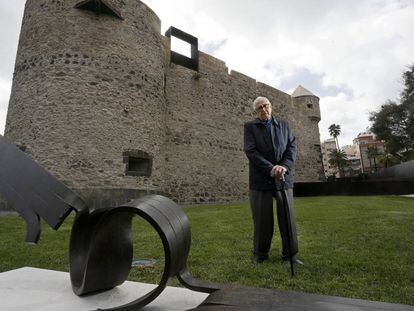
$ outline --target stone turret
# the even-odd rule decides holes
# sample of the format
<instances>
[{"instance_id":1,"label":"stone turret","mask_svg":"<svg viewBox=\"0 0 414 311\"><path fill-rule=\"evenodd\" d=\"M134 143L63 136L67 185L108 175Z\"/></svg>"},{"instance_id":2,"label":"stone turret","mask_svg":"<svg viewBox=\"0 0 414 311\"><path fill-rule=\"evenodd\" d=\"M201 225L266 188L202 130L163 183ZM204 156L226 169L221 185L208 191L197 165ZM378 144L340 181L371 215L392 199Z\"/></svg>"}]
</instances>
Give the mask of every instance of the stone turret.
<instances>
[{"instance_id":1,"label":"stone turret","mask_svg":"<svg viewBox=\"0 0 414 311\"><path fill-rule=\"evenodd\" d=\"M309 117L312 121L317 123L321 120L319 102L319 98L310 91L303 87L304 86L299 85L292 94L292 98L295 108L299 111L301 111Z\"/></svg>"},{"instance_id":2,"label":"stone turret","mask_svg":"<svg viewBox=\"0 0 414 311\"><path fill-rule=\"evenodd\" d=\"M319 103L319 98L310 91L300 85L299 85L292 94L292 100L296 118L296 122L295 126L298 140L298 150L296 166L296 180L307 181L324 180L323 167L319 134L319 129L318 124L321 119Z\"/></svg>"}]
</instances>

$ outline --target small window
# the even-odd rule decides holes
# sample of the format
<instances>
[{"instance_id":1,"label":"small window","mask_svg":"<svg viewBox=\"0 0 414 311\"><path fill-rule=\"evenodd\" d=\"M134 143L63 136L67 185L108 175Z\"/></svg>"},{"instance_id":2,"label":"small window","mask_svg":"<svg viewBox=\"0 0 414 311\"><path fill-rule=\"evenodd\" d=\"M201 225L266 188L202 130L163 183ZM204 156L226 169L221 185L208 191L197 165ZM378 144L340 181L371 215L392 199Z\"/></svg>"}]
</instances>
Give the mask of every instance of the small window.
<instances>
[{"instance_id":1,"label":"small window","mask_svg":"<svg viewBox=\"0 0 414 311\"><path fill-rule=\"evenodd\" d=\"M313 108L313 104L309 103L307 105L308 108Z\"/></svg>"},{"instance_id":2,"label":"small window","mask_svg":"<svg viewBox=\"0 0 414 311\"><path fill-rule=\"evenodd\" d=\"M136 173L140 175L146 175L150 164L150 160L141 158L129 157L128 166L128 171Z\"/></svg>"},{"instance_id":3,"label":"small window","mask_svg":"<svg viewBox=\"0 0 414 311\"><path fill-rule=\"evenodd\" d=\"M140 150L128 150L123 153L123 162L126 164L125 173L126 176L145 176L149 177L152 172L152 156L145 152Z\"/></svg>"}]
</instances>

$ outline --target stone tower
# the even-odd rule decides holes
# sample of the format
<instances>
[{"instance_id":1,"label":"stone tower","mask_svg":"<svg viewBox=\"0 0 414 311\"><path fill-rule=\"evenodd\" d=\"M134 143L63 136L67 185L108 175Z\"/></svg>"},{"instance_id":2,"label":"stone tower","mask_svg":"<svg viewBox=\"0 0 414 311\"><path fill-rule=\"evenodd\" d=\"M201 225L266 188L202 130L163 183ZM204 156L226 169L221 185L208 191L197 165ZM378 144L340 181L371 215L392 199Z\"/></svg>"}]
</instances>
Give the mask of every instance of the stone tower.
<instances>
[{"instance_id":1,"label":"stone tower","mask_svg":"<svg viewBox=\"0 0 414 311\"><path fill-rule=\"evenodd\" d=\"M74 7L81 1L77 0L53 1L28 0L26 4L16 62L5 135L21 146L43 166L68 185L78 189L126 188L151 190L159 188L162 182L162 166L160 154L165 135L161 125L165 123L164 116L165 104L164 89L166 57L160 32L160 21L153 11L140 1L130 0L107 1L108 7L121 12L119 17ZM144 171L142 179L132 176L136 170Z\"/></svg>"},{"instance_id":2,"label":"stone tower","mask_svg":"<svg viewBox=\"0 0 414 311\"><path fill-rule=\"evenodd\" d=\"M297 117L294 126L297 132L301 132L301 134L298 138L298 149L295 173L302 176L301 182L311 182L315 180L315 176L318 176L318 180L324 180L324 175L322 170L323 166L320 141L318 124L321 119L319 103L319 98L301 85L299 85L292 94L292 99L295 113ZM307 148L303 148L303 146L307 146Z\"/></svg>"},{"instance_id":3,"label":"stone tower","mask_svg":"<svg viewBox=\"0 0 414 311\"><path fill-rule=\"evenodd\" d=\"M19 43L5 134L44 167L95 206L118 204L126 199L150 192L164 193L177 201L185 203L230 201L246 199L248 193L247 160L243 153L243 123L252 118L251 102L258 95L267 96L273 104L275 112L288 120L301 144L295 181L317 181L324 170L319 163L320 154L318 122L320 118L318 98L312 94L295 93L291 96L235 71L228 72L225 62L197 50L197 38L176 29L172 32L192 41L192 66L186 68L173 60L183 58L170 50L170 38L160 34L160 20L151 9L138 0L27 0Z\"/></svg>"}]
</instances>

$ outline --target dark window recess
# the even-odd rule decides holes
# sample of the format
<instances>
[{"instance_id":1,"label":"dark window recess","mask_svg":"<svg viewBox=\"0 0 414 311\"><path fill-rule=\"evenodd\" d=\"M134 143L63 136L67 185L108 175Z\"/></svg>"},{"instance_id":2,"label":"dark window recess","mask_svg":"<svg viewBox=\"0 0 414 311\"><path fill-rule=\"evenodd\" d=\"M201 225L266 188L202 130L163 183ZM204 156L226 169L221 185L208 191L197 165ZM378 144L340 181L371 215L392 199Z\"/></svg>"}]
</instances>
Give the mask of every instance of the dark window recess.
<instances>
[{"instance_id":1,"label":"dark window recess","mask_svg":"<svg viewBox=\"0 0 414 311\"><path fill-rule=\"evenodd\" d=\"M109 15L119 19L123 20L123 18L119 12L111 5L105 0L83 0L85 1L81 1L75 5L75 8L82 10L86 10L91 11L98 15L103 14Z\"/></svg>"},{"instance_id":2,"label":"dark window recess","mask_svg":"<svg viewBox=\"0 0 414 311\"><path fill-rule=\"evenodd\" d=\"M140 150L130 150L123 153L123 162L126 164L125 175L130 176L145 176L149 177L152 172L152 156L145 152Z\"/></svg>"},{"instance_id":3,"label":"dark window recess","mask_svg":"<svg viewBox=\"0 0 414 311\"><path fill-rule=\"evenodd\" d=\"M309 108L313 108L313 104L307 104L308 109Z\"/></svg>"}]
</instances>

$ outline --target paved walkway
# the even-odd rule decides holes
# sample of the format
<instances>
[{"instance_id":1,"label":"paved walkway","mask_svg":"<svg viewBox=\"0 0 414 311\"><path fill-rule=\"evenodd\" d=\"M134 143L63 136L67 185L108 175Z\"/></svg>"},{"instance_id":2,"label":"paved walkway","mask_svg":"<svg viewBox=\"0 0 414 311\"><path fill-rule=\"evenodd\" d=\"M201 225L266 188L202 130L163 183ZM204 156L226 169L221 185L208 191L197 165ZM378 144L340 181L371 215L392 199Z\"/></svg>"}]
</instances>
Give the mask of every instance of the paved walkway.
<instances>
[{"instance_id":1,"label":"paved walkway","mask_svg":"<svg viewBox=\"0 0 414 311\"><path fill-rule=\"evenodd\" d=\"M141 310L152 311L182 311L186 310L215 311L265 311L281 310L286 311L414 311L414 306L378 302L297 292L278 291L266 289L241 287L218 291L210 295L183 288L167 287L158 298ZM57 310L64 311L78 311L95 310L99 308L104 308L116 307L136 299L153 289L156 285L128 281L111 290L83 297L78 297L72 292L69 274L64 272L27 267L0 273L0 309L11 311L53 311Z\"/></svg>"},{"instance_id":2,"label":"paved walkway","mask_svg":"<svg viewBox=\"0 0 414 311\"><path fill-rule=\"evenodd\" d=\"M81 297L76 296L72 291L69 273L28 267L0 273L0 310L15 311L75 311L86 311L95 310L98 308L105 308L116 307L134 300L144 295L155 287L155 285L135 282L126 281L122 285L110 290L98 294ZM184 288L168 287L160 294L160 296L141 310L146 311L161 311L165 310L178 311L186 310L197 307L209 294L195 292Z\"/></svg>"},{"instance_id":3,"label":"paved walkway","mask_svg":"<svg viewBox=\"0 0 414 311\"><path fill-rule=\"evenodd\" d=\"M13 211L1 211L0 209L0 216L19 216L19 214L17 212Z\"/></svg>"}]
</instances>

